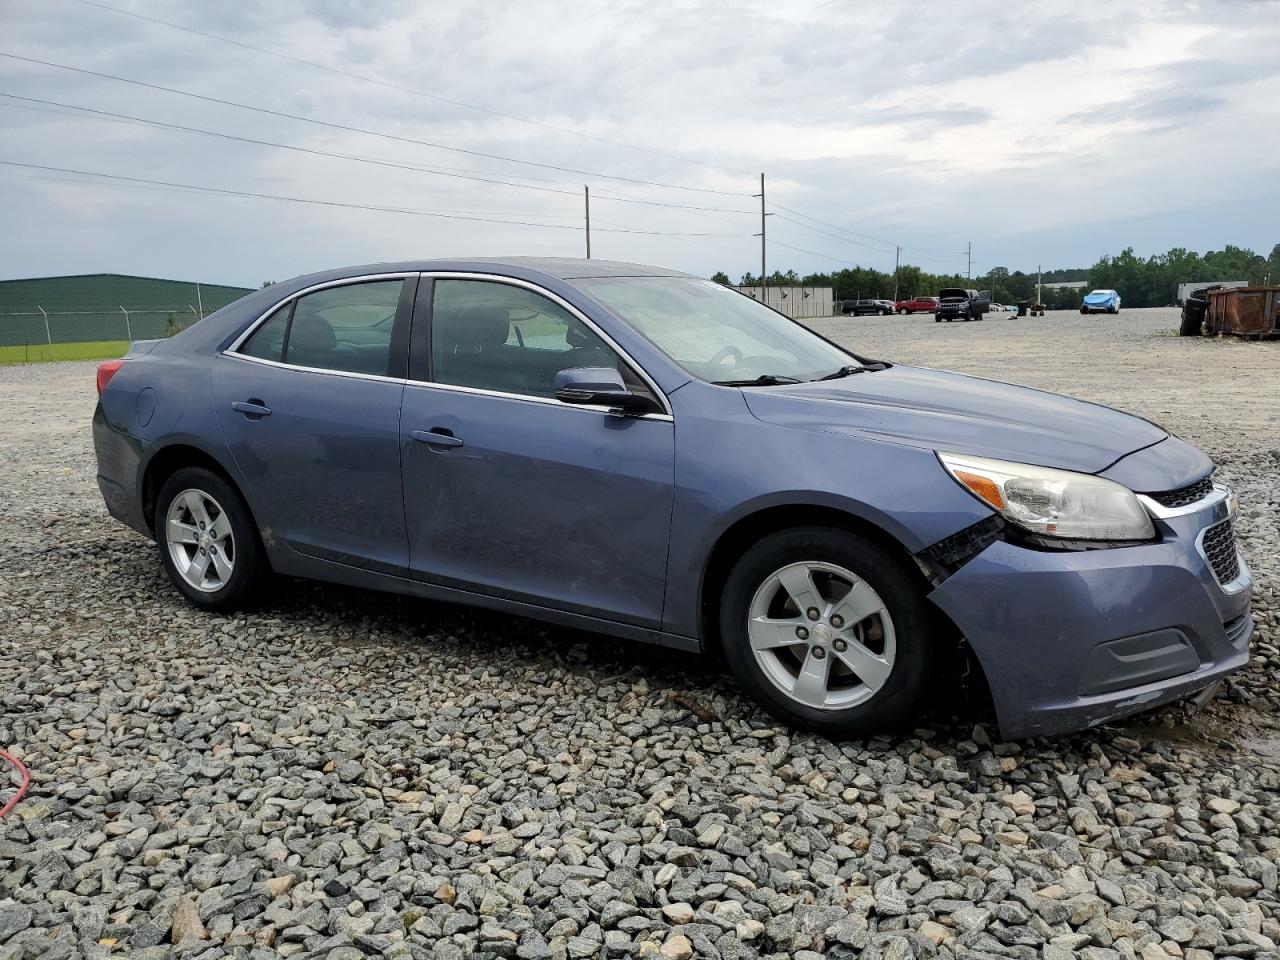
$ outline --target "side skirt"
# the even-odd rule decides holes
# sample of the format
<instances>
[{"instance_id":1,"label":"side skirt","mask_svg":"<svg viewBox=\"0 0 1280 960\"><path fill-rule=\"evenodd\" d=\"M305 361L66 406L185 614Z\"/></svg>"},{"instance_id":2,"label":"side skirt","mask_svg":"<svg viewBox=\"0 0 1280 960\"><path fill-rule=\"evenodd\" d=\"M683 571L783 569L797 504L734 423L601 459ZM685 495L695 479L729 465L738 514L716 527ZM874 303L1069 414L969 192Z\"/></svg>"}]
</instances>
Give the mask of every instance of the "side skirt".
<instances>
[{"instance_id":1,"label":"side skirt","mask_svg":"<svg viewBox=\"0 0 1280 960\"><path fill-rule=\"evenodd\" d=\"M493 610L585 631L653 644L694 653L703 652L698 639L564 611L553 608L430 583L425 581L369 570L343 563L308 556L286 548L288 557L272 557L274 571L285 575Z\"/></svg>"}]
</instances>

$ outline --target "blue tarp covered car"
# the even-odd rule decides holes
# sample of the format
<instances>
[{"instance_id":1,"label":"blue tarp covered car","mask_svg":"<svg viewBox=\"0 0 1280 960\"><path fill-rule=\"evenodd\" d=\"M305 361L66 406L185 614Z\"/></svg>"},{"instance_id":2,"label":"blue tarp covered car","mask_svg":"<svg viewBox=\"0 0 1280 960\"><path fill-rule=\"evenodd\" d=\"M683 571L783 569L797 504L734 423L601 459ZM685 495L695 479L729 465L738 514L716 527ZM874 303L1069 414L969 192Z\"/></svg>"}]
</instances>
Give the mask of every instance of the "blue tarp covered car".
<instances>
[{"instance_id":1,"label":"blue tarp covered car","mask_svg":"<svg viewBox=\"0 0 1280 960\"><path fill-rule=\"evenodd\" d=\"M1104 312L1115 314L1120 311L1121 298L1116 290L1108 289L1097 289L1084 296L1080 312L1084 314L1099 312Z\"/></svg>"}]
</instances>

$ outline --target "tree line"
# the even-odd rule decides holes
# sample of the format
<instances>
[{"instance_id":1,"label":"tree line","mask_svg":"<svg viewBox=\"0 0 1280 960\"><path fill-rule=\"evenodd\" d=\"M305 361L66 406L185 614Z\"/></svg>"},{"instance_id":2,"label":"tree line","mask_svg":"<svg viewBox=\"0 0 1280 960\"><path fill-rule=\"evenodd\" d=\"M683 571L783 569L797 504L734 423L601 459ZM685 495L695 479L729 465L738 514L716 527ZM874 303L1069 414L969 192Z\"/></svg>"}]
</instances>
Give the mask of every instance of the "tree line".
<instances>
[{"instance_id":1,"label":"tree line","mask_svg":"<svg viewBox=\"0 0 1280 960\"><path fill-rule=\"evenodd\" d=\"M1085 282L1089 289L1106 288L1118 290L1126 307L1161 306L1174 303L1178 283L1200 281L1245 280L1253 284L1280 283L1280 244L1275 245L1267 258L1246 248L1229 246L1202 255L1179 247L1147 258L1137 256L1131 246L1116 255L1102 256L1092 267L1047 269L1041 273L1042 283ZM945 286L990 290L994 301L1007 304L1035 300L1037 274L994 267L985 274L971 278L958 274L936 274L906 263L899 268L896 280L897 299L935 295ZM767 278L770 286L831 286L836 300L894 298L895 274L870 268L855 266L832 272L800 275L793 270L775 271ZM1042 289L1042 301L1051 309L1078 308L1084 290ZM742 285L759 285L759 277L748 272L738 281ZM727 274L719 270L711 279L724 284L733 283Z\"/></svg>"}]
</instances>

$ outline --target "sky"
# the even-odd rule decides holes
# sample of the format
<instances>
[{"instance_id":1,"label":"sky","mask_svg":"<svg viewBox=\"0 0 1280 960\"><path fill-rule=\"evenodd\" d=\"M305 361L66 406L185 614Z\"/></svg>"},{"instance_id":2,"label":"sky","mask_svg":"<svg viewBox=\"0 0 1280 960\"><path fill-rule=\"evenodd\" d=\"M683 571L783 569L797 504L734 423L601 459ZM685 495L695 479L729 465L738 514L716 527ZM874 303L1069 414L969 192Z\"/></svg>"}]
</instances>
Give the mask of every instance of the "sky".
<instances>
[{"instance_id":1,"label":"sky","mask_svg":"<svg viewBox=\"0 0 1280 960\"><path fill-rule=\"evenodd\" d=\"M1280 2L896 2L600 0L595 2L355 0L0 0L0 54L0 74L0 278L112 272L251 286L337 265L448 256L585 255L584 186L591 190L592 256L733 276L760 270L760 173L765 173L768 270L824 271L854 264L892 270L896 256L934 272L1086 266L1129 245L1145 256L1177 246L1203 251L1234 243L1267 253L1280 235Z\"/></svg>"}]
</instances>

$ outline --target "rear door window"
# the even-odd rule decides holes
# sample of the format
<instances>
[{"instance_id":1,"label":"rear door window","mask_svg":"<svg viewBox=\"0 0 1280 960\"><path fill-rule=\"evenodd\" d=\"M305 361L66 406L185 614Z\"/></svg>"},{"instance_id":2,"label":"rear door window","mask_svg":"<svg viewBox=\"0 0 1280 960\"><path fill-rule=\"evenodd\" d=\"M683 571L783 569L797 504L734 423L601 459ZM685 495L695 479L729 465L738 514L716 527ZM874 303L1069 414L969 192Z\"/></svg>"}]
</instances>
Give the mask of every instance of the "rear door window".
<instances>
[{"instance_id":1,"label":"rear door window","mask_svg":"<svg viewBox=\"0 0 1280 960\"><path fill-rule=\"evenodd\" d=\"M240 352L251 357L279 362L283 359L283 349L289 318L293 305L291 301L277 309L268 320L261 324L241 348Z\"/></svg>"},{"instance_id":2,"label":"rear door window","mask_svg":"<svg viewBox=\"0 0 1280 960\"><path fill-rule=\"evenodd\" d=\"M302 296L280 307L255 331L239 350L244 355L308 368L384 376L388 375L392 357L392 338L404 280L394 279L358 283L328 288Z\"/></svg>"}]
</instances>

